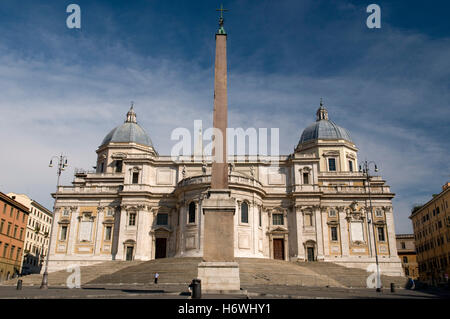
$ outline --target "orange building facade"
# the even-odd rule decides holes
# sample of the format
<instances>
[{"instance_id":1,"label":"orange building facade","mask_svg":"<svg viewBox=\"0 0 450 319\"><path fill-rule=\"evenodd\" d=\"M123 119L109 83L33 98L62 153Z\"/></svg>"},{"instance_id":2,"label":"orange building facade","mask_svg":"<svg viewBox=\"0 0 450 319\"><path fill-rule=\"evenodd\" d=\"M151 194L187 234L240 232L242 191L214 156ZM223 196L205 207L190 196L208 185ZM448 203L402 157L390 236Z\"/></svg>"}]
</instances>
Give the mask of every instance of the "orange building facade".
<instances>
[{"instance_id":1,"label":"orange building facade","mask_svg":"<svg viewBox=\"0 0 450 319\"><path fill-rule=\"evenodd\" d=\"M448 283L448 278L450 274L450 210L449 206L450 202L450 183L446 183L442 188L442 192L434 195L432 199L423 205L415 208L409 218L412 220L413 225L419 270L419 279L433 285Z\"/></svg>"},{"instance_id":2,"label":"orange building facade","mask_svg":"<svg viewBox=\"0 0 450 319\"><path fill-rule=\"evenodd\" d=\"M414 234L396 234L397 245L397 249L398 255L402 263L402 265L405 275L406 276L415 280L419 278L419 271L416 252Z\"/></svg>"},{"instance_id":3,"label":"orange building facade","mask_svg":"<svg viewBox=\"0 0 450 319\"><path fill-rule=\"evenodd\" d=\"M5 193L0 192L0 281L7 280L21 273L25 236L29 213L28 208L7 196Z\"/></svg>"}]
</instances>

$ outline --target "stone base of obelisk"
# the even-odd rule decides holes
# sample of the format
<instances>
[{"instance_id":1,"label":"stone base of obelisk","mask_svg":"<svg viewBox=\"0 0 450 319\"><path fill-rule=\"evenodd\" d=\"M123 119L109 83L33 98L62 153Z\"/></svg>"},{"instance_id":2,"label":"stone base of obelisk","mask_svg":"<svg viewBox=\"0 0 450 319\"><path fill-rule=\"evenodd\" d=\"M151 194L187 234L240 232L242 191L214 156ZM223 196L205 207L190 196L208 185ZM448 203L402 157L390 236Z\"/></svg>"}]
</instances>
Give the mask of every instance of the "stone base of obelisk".
<instances>
[{"instance_id":1,"label":"stone base of obelisk","mask_svg":"<svg viewBox=\"0 0 450 319\"><path fill-rule=\"evenodd\" d=\"M240 283L239 266L237 262L201 262L198 266L198 277L201 281L201 289L203 294L230 293L237 293L242 292L240 289Z\"/></svg>"},{"instance_id":2,"label":"stone base of obelisk","mask_svg":"<svg viewBox=\"0 0 450 319\"><path fill-rule=\"evenodd\" d=\"M202 293L227 293L240 292L240 285L239 266L234 259L234 224L235 202L231 197L231 191L227 189L208 190L208 197L203 200L202 206L204 215L204 237L203 260L198 266L198 278L201 282Z\"/></svg>"}]
</instances>

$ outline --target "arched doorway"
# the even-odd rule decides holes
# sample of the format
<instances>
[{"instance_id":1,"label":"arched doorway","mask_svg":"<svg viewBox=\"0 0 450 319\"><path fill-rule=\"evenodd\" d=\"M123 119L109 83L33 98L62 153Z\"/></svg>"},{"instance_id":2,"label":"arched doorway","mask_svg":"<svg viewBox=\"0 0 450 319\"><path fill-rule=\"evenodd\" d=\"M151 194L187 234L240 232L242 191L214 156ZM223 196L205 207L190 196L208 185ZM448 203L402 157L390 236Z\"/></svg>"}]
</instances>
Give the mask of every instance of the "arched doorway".
<instances>
[{"instance_id":1,"label":"arched doorway","mask_svg":"<svg viewBox=\"0 0 450 319\"><path fill-rule=\"evenodd\" d=\"M133 240L128 240L124 242L125 258L126 261L130 261L134 260L135 248L135 241Z\"/></svg>"},{"instance_id":2,"label":"arched doorway","mask_svg":"<svg viewBox=\"0 0 450 319\"><path fill-rule=\"evenodd\" d=\"M167 238L156 238L155 241L155 259L162 258L166 258L167 256Z\"/></svg>"},{"instance_id":3,"label":"arched doorway","mask_svg":"<svg viewBox=\"0 0 450 319\"><path fill-rule=\"evenodd\" d=\"M304 243L305 248L305 252L306 256L305 260L309 262L313 262L316 261L316 245L315 241L311 240L308 240L308 241Z\"/></svg>"}]
</instances>

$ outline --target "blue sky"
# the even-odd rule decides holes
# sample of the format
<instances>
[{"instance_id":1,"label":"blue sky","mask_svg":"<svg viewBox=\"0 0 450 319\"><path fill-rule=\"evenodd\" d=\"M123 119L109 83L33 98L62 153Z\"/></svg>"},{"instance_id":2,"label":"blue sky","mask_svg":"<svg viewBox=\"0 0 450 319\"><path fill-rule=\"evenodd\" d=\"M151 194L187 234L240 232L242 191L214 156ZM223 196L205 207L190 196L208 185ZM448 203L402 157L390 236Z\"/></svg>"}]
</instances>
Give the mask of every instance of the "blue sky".
<instances>
[{"instance_id":1,"label":"blue sky","mask_svg":"<svg viewBox=\"0 0 450 319\"><path fill-rule=\"evenodd\" d=\"M450 177L449 152L450 119L450 26L448 1L331 1L310 0L249 1L222 1L229 12L225 14L225 26L228 36L229 98L229 127L280 127L280 153L290 154L297 144L303 129L315 120L315 111L322 96L331 120L348 129L359 150L359 160L375 160L395 195L394 206L396 231L402 233L413 232L408 217L413 204L428 201ZM130 101L134 101L139 123L146 129L159 153L168 155L175 142L170 140L170 132L177 127L192 128L194 119L202 119L205 127L211 125L213 93L214 34L217 27L219 1L80 1L18 1L2 0L0 4L0 126L3 144L0 160L0 191L26 193L49 208L54 204L49 194L55 189L56 173L47 166L50 156L63 152L68 155L71 166L63 175L62 182L69 185L73 178L73 168L91 168L95 163L95 150L109 131L124 120ZM81 8L82 30L66 28L66 6L76 2ZM381 29L368 29L365 24L368 14L365 9L371 2L381 6Z\"/></svg>"}]
</instances>

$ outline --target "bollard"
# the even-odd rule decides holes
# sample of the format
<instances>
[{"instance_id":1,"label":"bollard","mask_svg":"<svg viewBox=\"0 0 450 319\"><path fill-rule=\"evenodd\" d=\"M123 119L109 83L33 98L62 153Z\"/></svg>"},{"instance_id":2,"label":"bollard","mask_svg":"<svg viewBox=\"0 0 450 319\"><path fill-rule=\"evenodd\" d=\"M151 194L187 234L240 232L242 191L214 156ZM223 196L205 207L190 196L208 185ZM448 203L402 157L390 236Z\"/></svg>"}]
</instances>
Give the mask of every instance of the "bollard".
<instances>
[{"instance_id":1,"label":"bollard","mask_svg":"<svg viewBox=\"0 0 450 319\"><path fill-rule=\"evenodd\" d=\"M392 293L395 292L395 285L396 284L392 283L390 285L390 290Z\"/></svg>"},{"instance_id":2,"label":"bollard","mask_svg":"<svg viewBox=\"0 0 450 319\"><path fill-rule=\"evenodd\" d=\"M193 279L191 284L188 286L190 287L192 291L191 298L194 299L201 299L201 280L199 279Z\"/></svg>"},{"instance_id":3,"label":"bollard","mask_svg":"<svg viewBox=\"0 0 450 319\"><path fill-rule=\"evenodd\" d=\"M16 289L18 290L22 290L22 281L20 278L17 283L17 285Z\"/></svg>"}]
</instances>

